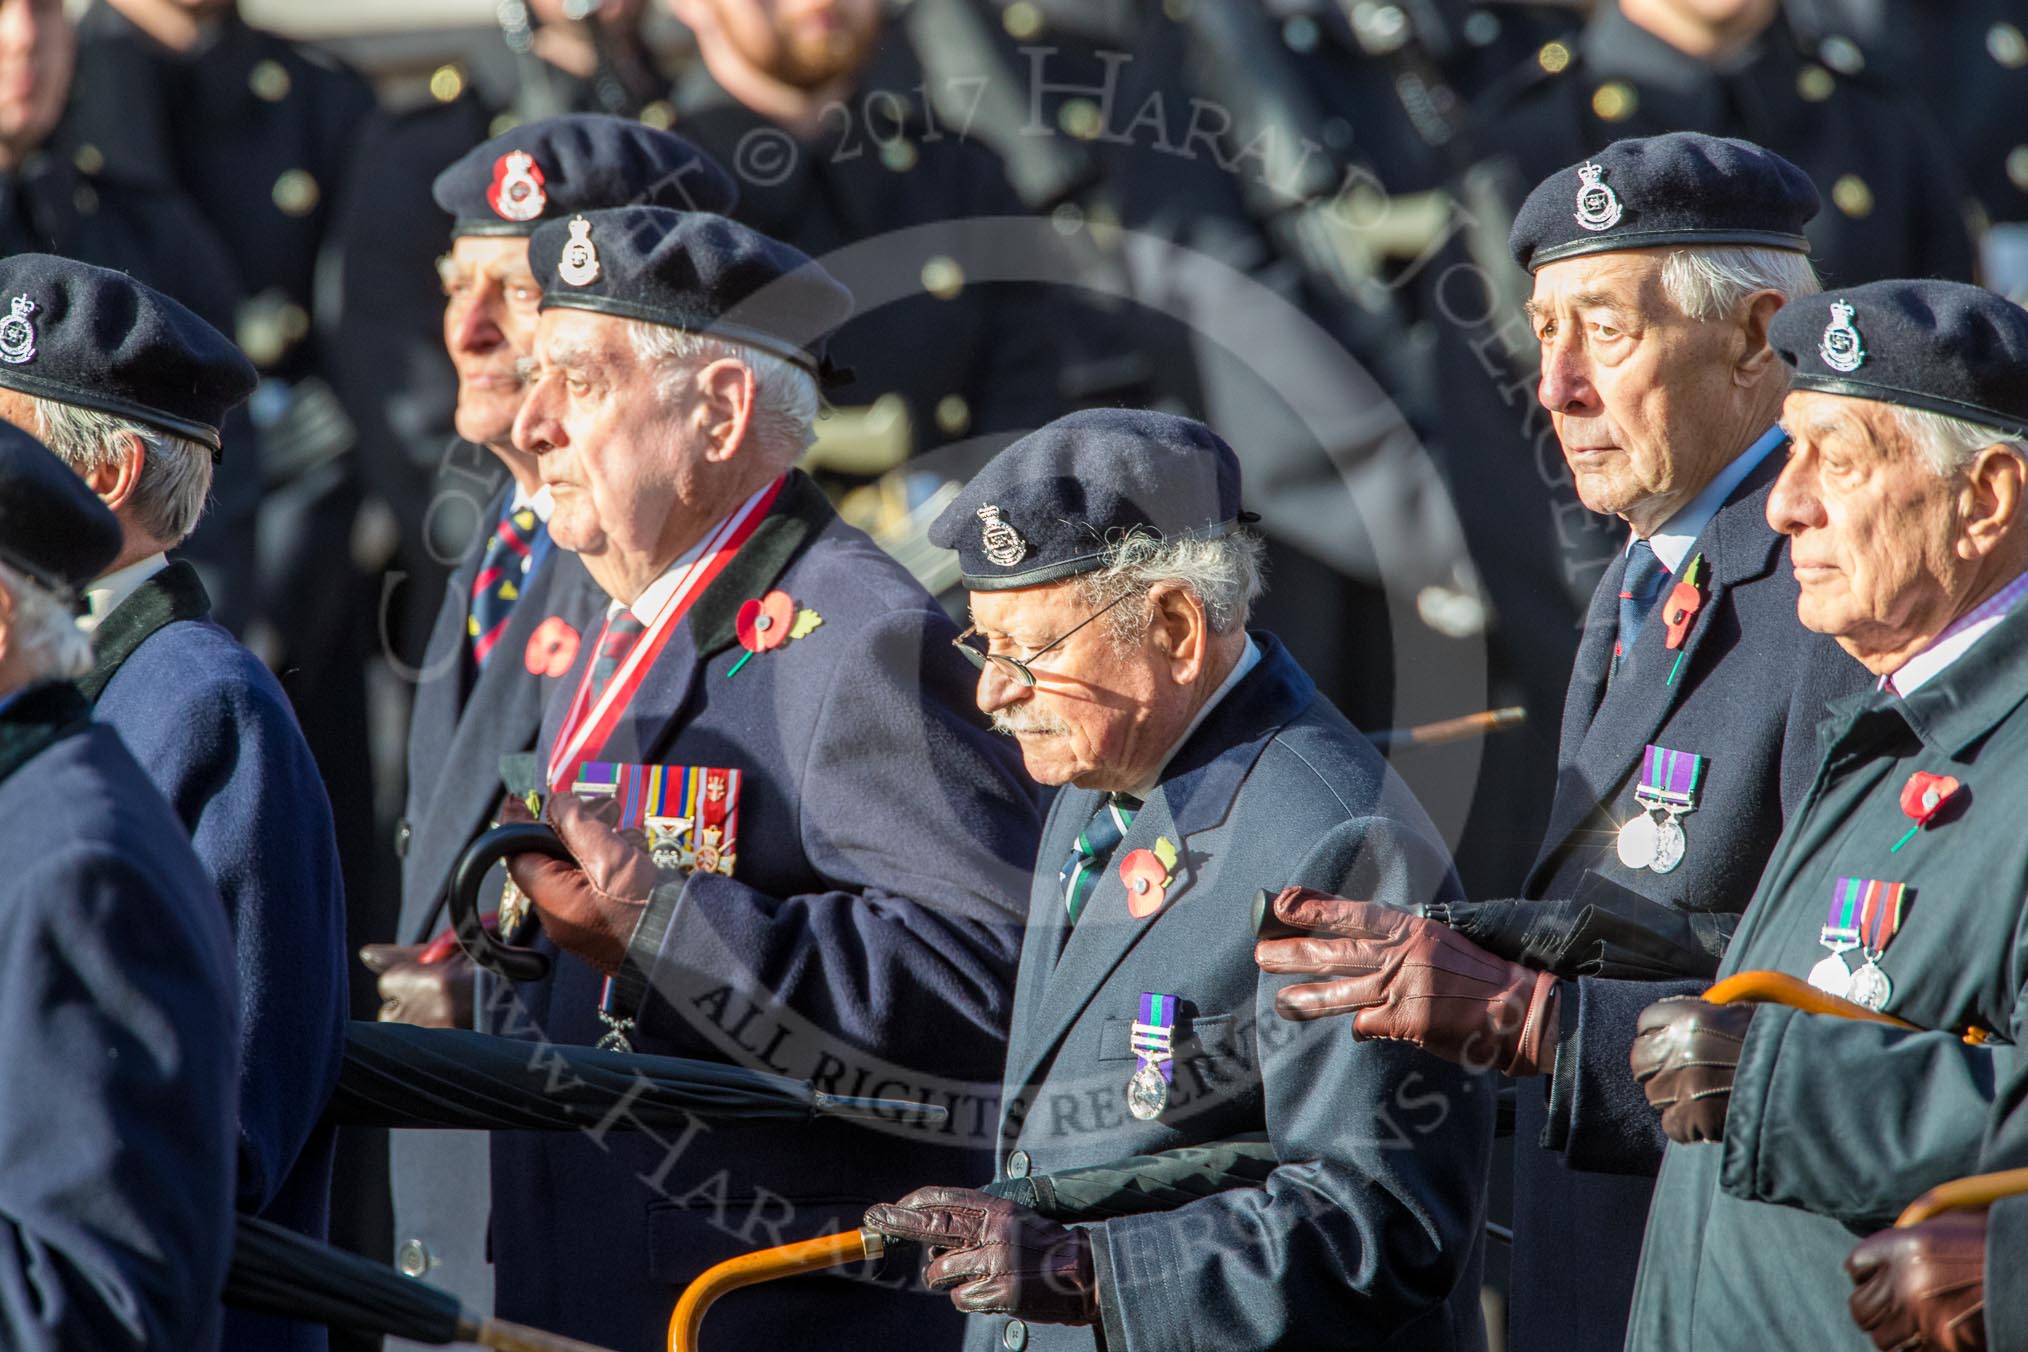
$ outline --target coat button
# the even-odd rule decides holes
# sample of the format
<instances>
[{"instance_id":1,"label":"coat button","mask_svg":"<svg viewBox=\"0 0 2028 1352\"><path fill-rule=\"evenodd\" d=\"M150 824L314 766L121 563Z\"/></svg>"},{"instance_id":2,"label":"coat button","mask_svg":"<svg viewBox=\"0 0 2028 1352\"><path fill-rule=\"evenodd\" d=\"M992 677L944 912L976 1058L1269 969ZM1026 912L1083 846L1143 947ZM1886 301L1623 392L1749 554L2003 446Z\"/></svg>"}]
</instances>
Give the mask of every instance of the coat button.
<instances>
[{"instance_id":1,"label":"coat button","mask_svg":"<svg viewBox=\"0 0 2028 1352\"><path fill-rule=\"evenodd\" d=\"M396 1266L404 1276L419 1279L426 1275L436 1263L425 1242L417 1238L405 1240L399 1247L396 1256Z\"/></svg>"},{"instance_id":2,"label":"coat button","mask_svg":"<svg viewBox=\"0 0 2028 1352\"><path fill-rule=\"evenodd\" d=\"M395 852L398 858L405 858L411 843L413 832L409 819L403 818L397 824L394 841Z\"/></svg>"},{"instance_id":3,"label":"coat button","mask_svg":"<svg viewBox=\"0 0 2028 1352\"><path fill-rule=\"evenodd\" d=\"M1031 1158L1025 1150L1017 1149L1009 1154L1006 1164L1007 1177L1016 1179L1028 1177L1031 1169Z\"/></svg>"},{"instance_id":4,"label":"coat button","mask_svg":"<svg viewBox=\"0 0 2028 1352\"><path fill-rule=\"evenodd\" d=\"M1021 1320L1013 1319L1008 1322L1003 1332L1002 1343L1011 1352L1020 1352L1027 1346L1028 1336L1026 1326Z\"/></svg>"}]
</instances>

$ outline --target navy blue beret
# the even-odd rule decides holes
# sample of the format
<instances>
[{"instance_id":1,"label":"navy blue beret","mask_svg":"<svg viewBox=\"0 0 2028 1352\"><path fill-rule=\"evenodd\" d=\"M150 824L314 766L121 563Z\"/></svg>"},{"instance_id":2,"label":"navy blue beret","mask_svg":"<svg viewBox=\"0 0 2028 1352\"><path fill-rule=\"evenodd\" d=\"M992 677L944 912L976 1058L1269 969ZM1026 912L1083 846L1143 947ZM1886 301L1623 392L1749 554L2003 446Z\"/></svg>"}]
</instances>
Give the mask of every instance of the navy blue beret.
<instances>
[{"instance_id":1,"label":"navy blue beret","mask_svg":"<svg viewBox=\"0 0 2028 1352\"><path fill-rule=\"evenodd\" d=\"M823 337L850 316L851 293L810 258L788 245L721 216L651 207L625 207L589 212L543 225L530 240L529 264L543 290L541 309L576 308L697 332L758 348L829 378Z\"/></svg>"},{"instance_id":2,"label":"navy blue beret","mask_svg":"<svg viewBox=\"0 0 2028 1352\"><path fill-rule=\"evenodd\" d=\"M1241 470L1232 449L1205 425L1189 418L1142 410L1096 409L1067 414L1002 449L960 492L929 529L932 544L959 552L962 585L973 591L1009 590L1044 584L1098 569L1106 549L1137 530L1165 539L1216 537L1255 517L1240 510Z\"/></svg>"},{"instance_id":3,"label":"navy blue beret","mask_svg":"<svg viewBox=\"0 0 2028 1352\"><path fill-rule=\"evenodd\" d=\"M1809 252L1804 226L1819 210L1820 198L1808 175L1781 156L1751 142L1688 132L1616 141L1592 158L1552 174L1529 194L1510 229L1510 248L1517 262L1530 273L1547 263L1588 254L1676 245L1759 246Z\"/></svg>"},{"instance_id":4,"label":"navy blue beret","mask_svg":"<svg viewBox=\"0 0 2028 1352\"><path fill-rule=\"evenodd\" d=\"M2028 311L1984 288L1965 283L1936 280L1884 280L1800 299L1779 310L1770 326L1770 345L1792 369L1791 386L1901 405L1993 426L2015 437L2028 436Z\"/></svg>"},{"instance_id":5,"label":"navy blue beret","mask_svg":"<svg viewBox=\"0 0 2028 1352\"><path fill-rule=\"evenodd\" d=\"M32 436L8 424L0 423L0 559L59 596L74 594L103 573L117 558L123 533L113 515L77 474Z\"/></svg>"},{"instance_id":6,"label":"navy blue beret","mask_svg":"<svg viewBox=\"0 0 2028 1352\"><path fill-rule=\"evenodd\" d=\"M258 381L254 368L228 338L178 302L120 272L45 254L16 254L0 259L0 385L25 394L118 415L200 442L219 452L221 419L250 395Z\"/></svg>"},{"instance_id":7,"label":"navy blue beret","mask_svg":"<svg viewBox=\"0 0 2028 1352\"><path fill-rule=\"evenodd\" d=\"M682 137L629 120L598 114L572 114L525 124L482 143L441 172L432 183L435 203L454 217L452 235L528 236L544 221L590 209L641 204L724 214L737 203L737 184L717 162Z\"/></svg>"}]
</instances>

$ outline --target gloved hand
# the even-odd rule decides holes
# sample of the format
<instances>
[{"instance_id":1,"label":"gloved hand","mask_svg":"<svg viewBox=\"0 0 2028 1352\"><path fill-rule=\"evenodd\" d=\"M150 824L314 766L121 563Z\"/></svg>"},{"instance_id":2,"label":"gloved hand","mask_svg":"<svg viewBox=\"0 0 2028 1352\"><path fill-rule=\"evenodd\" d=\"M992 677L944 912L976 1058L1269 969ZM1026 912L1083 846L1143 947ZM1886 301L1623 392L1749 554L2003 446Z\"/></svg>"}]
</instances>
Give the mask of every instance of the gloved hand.
<instances>
[{"instance_id":1,"label":"gloved hand","mask_svg":"<svg viewBox=\"0 0 2028 1352\"><path fill-rule=\"evenodd\" d=\"M508 857L508 874L529 900L549 936L560 947L589 962L609 976L615 974L659 876L643 836L613 829L621 806L611 797L591 802L560 792L549 799L544 817L577 862L568 863L531 852ZM501 805L501 823L535 820L525 805L511 796Z\"/></svg>"},{"instance_id":2,"label":"gloved hand","mask_svg":"<svg viewBox=\"0 0 2028 1352\"><path fill-rule=\"evenodd\" d=\"M1288 888L1273 900L1272 915L1286 928L1334 937L1271 938L1256 944L1256 963L1268 973L1313 974L1341 979L1287 987L1276 994L1276 1011L1289 1020L1308 1020L1352 1011L1356 1037L1407 1041L1471 1069L1497 1069L1513 1077L1545 1073L1554 1063L1559 998L1557 978L1491 955L1441 923L1378 904L1338 898L1307 888Z\"/></svg>"},{"instance_id":3,"label":"gloved hand","mask_svg":"<svg viewBox=\"0 0 2028 1352\"><path fill-rule=\"evenodd\" d=\"M1988 1220L1986 1212L1948 1212L1913 1227L1883 1231L1866 1239L1848 1257L1844 1266L1856 1285L1848 1300L1852 1318L1879 1349L1923 1349L1927 1352L1984 1352L1987 1342L1983 1313L1983 1287Z\"/></svg>"},{"instance_id":4,"label":"gloved hand","mask_svg":"<svg viewBox=\"0 0 2028 1352\"><path fill-rule=\"evenodd\" d=\"M1684 1144L1722 1141L1733 1082L1754 1008L1752 1004L1716 1005L1694 996L1673 996L1649 1005L1640 1015L1629 1062L1650 1104L1660 1110L1662 1130L1671 1140Z\"/></svg>"},{"instance_id":5,"label":"gloved hand","mask_svg":"<svg viewBox=\"0 0 2028 1352\"><path fill-rule=\"evenodd\" d=\"M473 1025L474 988L472 963L454 944L441 960L425 962L420 959L431 950L442 951L437 943L418 945L375 943L362 946L358 956L364 965L378 976L377 987L382 1002L377 1015L379 1021L404 1023L422 1027L470 1029Z\"/></svg>"},{"instance_id":6,"label":"gloved hand","mask_svg":"<svg viewBox=\"0 0 2028 1352\"><path fill-rule=\"evenodd\" d=\"M1010 1315L1032 1323L1090 1325L1101 1318L1090 1241L1083 1229L1061 1225L1013 1202L970 1189L933 1186L919 1189L893 1204L879 1204L866 1211L864 1225L894 1239L917 1241L929 1248L924 1277L933 1290L950 1290L954 1304L965 1312Z\"/></svg>"}]
</instances>

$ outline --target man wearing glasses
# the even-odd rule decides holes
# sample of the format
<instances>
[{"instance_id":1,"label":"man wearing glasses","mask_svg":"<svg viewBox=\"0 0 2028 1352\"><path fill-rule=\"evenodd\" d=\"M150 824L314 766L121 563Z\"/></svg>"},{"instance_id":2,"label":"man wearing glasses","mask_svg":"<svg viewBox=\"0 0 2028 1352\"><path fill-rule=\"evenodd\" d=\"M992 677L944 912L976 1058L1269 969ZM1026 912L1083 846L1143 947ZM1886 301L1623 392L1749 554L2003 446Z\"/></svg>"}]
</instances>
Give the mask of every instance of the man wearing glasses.
<instances>
[{"instance_id":1,"label":"man wearing glasses","mask_svg":"<svg viewBox=\"0 0 2028 1352\"><path fill-rule=\"evenodd\" d=\"M1402 908L1458 895L1445 851L1419 805L1271 635L1244 627L1260 588L1261 544L1241 510L1235 454L1202 423L1146 411L1096 410L1065 417L1012 444L972 481L932 527L931 540L958 553L975 625L958 642L979 672L977 704L1018 743L1031 777L1057 787L1033 879L997 1140L1000 1178L1017 1178L1265 1131L1282 1161L1259 1189L1207 1197L1177 1210L1070 1228L970 1188L930 1186L867 1213L872 1228L928 1246L927 1280L972 1316L969 1349L1274 1348L1356 1339L1361 1346L1420 1350L1482 1347L1476 1289L1493 1102L1488 1079L1396 1045L1276 1019L1273 1000L1284 982L1254 964L1256 928L1266 898L1289 888L1285 906L1347 885Z\"/></svg>"}]
</instances>

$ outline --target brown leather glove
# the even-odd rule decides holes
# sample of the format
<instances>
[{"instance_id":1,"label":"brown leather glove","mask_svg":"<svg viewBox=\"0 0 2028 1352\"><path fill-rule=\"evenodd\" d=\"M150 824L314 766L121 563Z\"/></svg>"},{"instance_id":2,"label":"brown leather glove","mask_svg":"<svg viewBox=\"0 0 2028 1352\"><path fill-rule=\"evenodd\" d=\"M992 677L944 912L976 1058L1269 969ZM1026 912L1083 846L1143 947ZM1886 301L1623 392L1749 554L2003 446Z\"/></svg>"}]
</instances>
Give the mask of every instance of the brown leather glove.
<instances>
[{"instance_id":1,"label":"brown leather glove","mask_svg":"<svg viewBox=\"0 0 2028 1352\"><path fill-rule=\"evenodd\" d=\"M1651 1104L1661 1111L1661 1128L1671 1140L1685 1144L1722 1141L1733 1081L1754 1009L1752 1004L1716 1005L1694 996L1673 996L1649 1005L1640 1015L1630 1057L1633 1074Z\"/></svg>"},{"instance_id":2,"label":"brown leather glove","mask_svg":"<svg viewBox=\"0 0 2028 1352\"><path fill-rule=\"evenodd\" d=\"M932 1289L950 1291L956 1308L973 1313L1010 1315L1037 1324L1091 1325L1101 1319L1090 1239L1082 1229L1061 1225L1013 1202L970 1189L934 1186L919 1189L893 1204L879 1204L866 1211L864 1225L894 1239L918 1241L930 1249L923 1276Z\"/></svg>"},{"instance_id":3,"label":"brown leather glove","mask_svg":"<svg viewBox=\"0 0 2028 1352\"><path fill-rule=\"evenodd\" d=\"M359 952L361 963L377 975L377 989L382 1001L377 1016L379 1021L404 1023L422 1027L470 1029L473 1025L474 982L472 964L461 950L454 949L440 961L425 963L418 960L426 951L438 945L409 945L379 943L363 945Z\"/></svg>"},{"instance_id":4,"label":"brown leather glove","mask_svg":"<svg viewBox=\"0 0 2028 1352\"><path fill-rule=\"evenodd\" d=\"M1988 1344L1983 1316L1983 1286L1987 1232L1986 1212L1949 1212L1909 1228L1884 1231L1867 1238L1848 1257L1844 1266L1856 1285L1848 1301L1852 1318L1879 1349L1923 1349L1927 1352L1983 1352Z\"/></svg>"},{"instance_id":5,"label":"brown leather glove","mask_svg":"<svg viewBox=\"0 0 2028 1352\"><path fill-rule=\"evenodd\" d=\"M573 864L530 853L512 855L507 861L509 876L529 899L546 932L558 946L582 958L610 976L617 972L659 875L640 832L623 833L612 828L621 806L612 798L589 801L561 792L550 799L543 816L577 861ZM503 823L534 820L525 805L510 797L502 806L500 818Z\"/></svg>"},{"instance_id":6,"label":"brown leather glove","mask_svg":"<svg viewBox=\"0 0 2028 1352\"><path fill-rule=\"evenodd\" d=\"M1287 987L1276 994L1276 1011L1289 1020L1308 1020L1352 1011L1355 1037L1409 1041L1438 1056L1476 1070L1497 1069L1513 1077L1545 1073L1554 1063L1559 998L1557 978L1491 955L1442 924L1388 906L1334 897L1311 889L1289 888L1274 899L1274 918L1290 929L1328 936L1266 939L1256 945L1256 962L1266 972L1322 975L1342 979Z\"/></svg>"}]
</instances>

